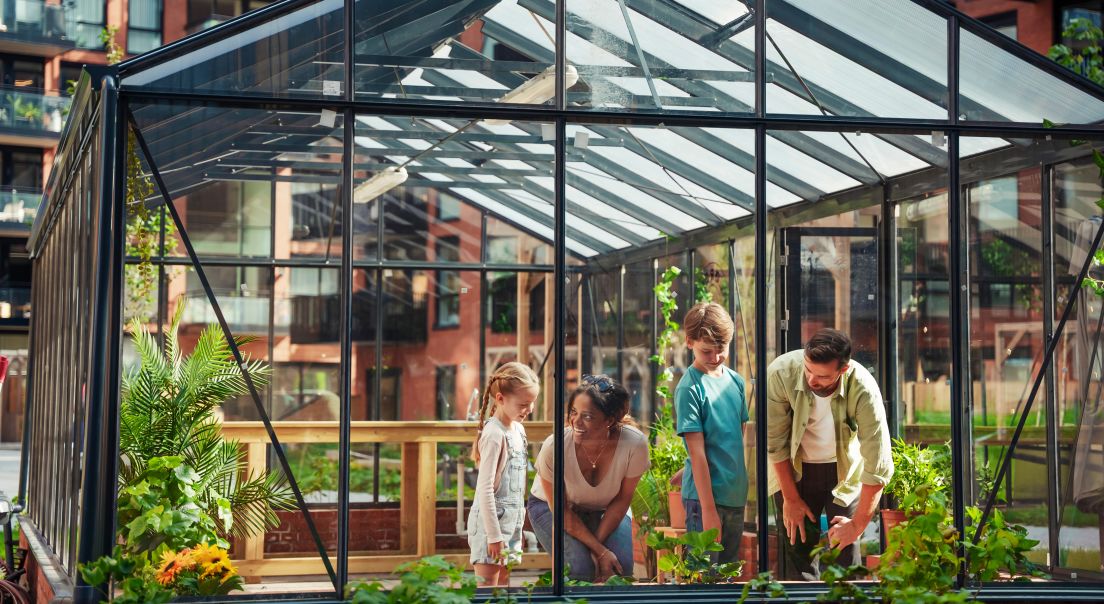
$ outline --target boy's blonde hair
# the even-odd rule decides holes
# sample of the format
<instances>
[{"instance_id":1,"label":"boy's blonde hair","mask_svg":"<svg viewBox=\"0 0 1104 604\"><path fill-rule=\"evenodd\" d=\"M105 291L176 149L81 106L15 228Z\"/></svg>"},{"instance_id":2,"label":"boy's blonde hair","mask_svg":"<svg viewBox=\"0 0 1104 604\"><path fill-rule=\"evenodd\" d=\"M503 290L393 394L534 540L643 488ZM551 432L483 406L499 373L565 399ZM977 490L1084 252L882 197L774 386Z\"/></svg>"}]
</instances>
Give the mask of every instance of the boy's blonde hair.
<instances>
[{"instance_id":1,"label":"boy's blonde hair","mask_svg":"<svg viewBox=\"0 0 1104 604\"><path fill-rule=\"evenodd\" d=\"M717 346L727 346L732 340L734 332L734 323L727 311L717 303L710 302L696 304L686 314L683 321L683 328L687 339L704 342Z\"/></svg>"},{"instance_id":2,"label":"boy's blonde hair","mask_svg":"<svg viewBox=\"0 0 1104 604\"><path fill-rule=\"evenodd\" d=\"M516 361L506 363L497 368L490 378L484 392L479 411L479 428L473 446L472 458L478 464L480 460L479 449L479 441L485 424L490 415L493 408L492 402L498 393L505 395L513 394L521 390L531 388L540 388L539 378L533 369L525 364Z\"/></svg>"}]
</instances>

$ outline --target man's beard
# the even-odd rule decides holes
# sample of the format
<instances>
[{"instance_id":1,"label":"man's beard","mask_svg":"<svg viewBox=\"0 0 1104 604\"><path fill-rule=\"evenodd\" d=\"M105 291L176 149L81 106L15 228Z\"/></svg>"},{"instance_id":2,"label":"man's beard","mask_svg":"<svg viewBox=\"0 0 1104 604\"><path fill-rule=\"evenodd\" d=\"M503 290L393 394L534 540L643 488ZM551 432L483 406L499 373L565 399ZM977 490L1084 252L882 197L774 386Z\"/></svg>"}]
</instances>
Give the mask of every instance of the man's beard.
<instances>
[{"instance_id":1,"label":"man's beard","mask_svg":"<svg viewBox=\"0 0 1104 604\"><path fill-rule=\"evenodd\" d=\"M817 396L821 398L828 398L834 394L838 388L839 383L838 379L831 387L824 389L819 389L813 388L807 381L806 383L810 390Z\"/></svg>"}]
</instances>

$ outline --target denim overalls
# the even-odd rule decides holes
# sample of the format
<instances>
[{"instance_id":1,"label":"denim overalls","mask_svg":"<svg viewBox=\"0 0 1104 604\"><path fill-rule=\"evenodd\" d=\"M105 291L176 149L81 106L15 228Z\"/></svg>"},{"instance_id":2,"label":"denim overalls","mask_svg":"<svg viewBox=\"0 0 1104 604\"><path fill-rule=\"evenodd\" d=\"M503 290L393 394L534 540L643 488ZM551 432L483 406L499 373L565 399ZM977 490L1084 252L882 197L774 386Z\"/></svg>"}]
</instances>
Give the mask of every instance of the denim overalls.
<instances>
[{"instance_id":1,"label":"denim overalls","mask_svg":"<svg viewBox=\"0 0 1104 604\"><path fill-rule=\"evenodd\" d=\"M470 563L475 564L504 564L507 559L519 560L522 549L522 529L525 519L525 506L524 497L526 489L528 461L527 439L523 435L505 427L497 418L493 417L487 423L496 422L506 435L507 447L507 459L501 480L494 496L500 530L504 540L502 560L491 560L487 552L488 541L477 495L469 514L467 523L469 544L471 551Z\"/></svg>"}]
</instances>

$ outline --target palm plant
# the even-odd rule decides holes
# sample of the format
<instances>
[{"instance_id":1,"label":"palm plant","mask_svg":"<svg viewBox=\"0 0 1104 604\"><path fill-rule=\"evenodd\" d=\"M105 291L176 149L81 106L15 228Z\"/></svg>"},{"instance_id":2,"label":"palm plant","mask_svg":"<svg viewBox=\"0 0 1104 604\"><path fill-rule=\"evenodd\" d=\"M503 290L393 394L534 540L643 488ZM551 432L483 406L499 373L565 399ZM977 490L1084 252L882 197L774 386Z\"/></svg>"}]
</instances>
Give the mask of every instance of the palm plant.
<instances>
[{"instance_id":1,"label":"palm plant","mask_svg":"<svg viewBox=\"0 0 1104 604\"><path fill-rule=\"evenodd\" d=\"M161 349L146 327L137 321L132 323L133 340L140 363L123 376L120 415L120 491L142 480L152 460L177 455L196 475L192 488L196 505L208 518L217 519L220 532L229 536L242 537L258 534L279 524L275 510L294 508L294 500L282 477L276 474L245 475L246 465L245 453L236 441L224 439L221 434L221 423L214 415L215 409L229 398L247 394L249 390L227 342L217 324L203 330L191 354L185 357L180 350L178 330L184 307L182 302L177 308ZM247 360L244 365L258 389L268 384L270 368L261 360ZM237 336L234 340L240 348L256 338Z\"/></svg>"}]
</instances>

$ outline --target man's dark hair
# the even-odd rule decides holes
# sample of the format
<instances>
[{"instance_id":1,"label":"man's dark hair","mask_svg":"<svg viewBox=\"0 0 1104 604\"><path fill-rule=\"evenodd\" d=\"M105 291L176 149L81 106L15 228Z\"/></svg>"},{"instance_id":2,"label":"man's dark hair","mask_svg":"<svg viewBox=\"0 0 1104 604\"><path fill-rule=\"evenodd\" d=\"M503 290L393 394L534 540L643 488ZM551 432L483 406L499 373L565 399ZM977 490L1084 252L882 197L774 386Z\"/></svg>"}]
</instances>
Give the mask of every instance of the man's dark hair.
<instances>
[{"instance_id":1,"label":"man's dark hair","mask_svg":"<svg viewBox=\"0 0 1104 604\"><path fill-rule=\"evenodd\" d=\"M836 360L839 368L850 360L852 345L851 339L841 331L829 328L825 328L818 331L806 344L804 349L806 358L815 363L824 364Z\"/></svg>"}]
</instances>

